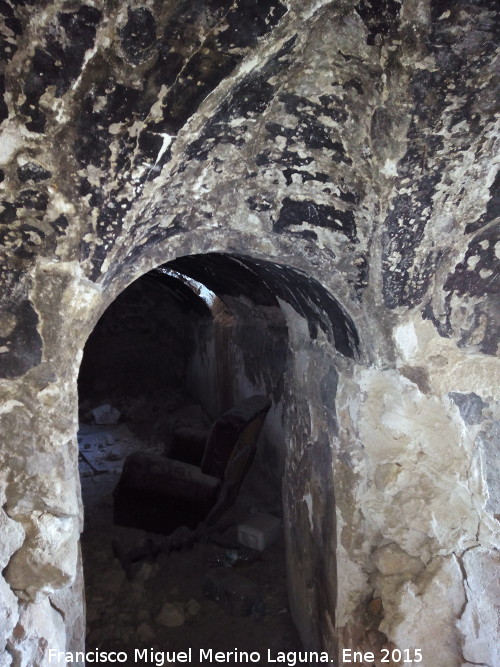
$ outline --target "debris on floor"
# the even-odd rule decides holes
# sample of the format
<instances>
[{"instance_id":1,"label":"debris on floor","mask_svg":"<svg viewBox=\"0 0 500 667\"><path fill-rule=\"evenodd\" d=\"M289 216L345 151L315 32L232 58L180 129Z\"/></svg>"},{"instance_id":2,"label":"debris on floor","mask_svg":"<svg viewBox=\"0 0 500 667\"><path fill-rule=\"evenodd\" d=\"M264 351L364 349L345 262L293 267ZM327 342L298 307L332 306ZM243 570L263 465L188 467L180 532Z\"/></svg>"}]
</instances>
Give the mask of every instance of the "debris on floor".
<instances>
[{"instance_id":1,"label":"debris on floor","mask_svg":"<svg viewBox=\"0 0 500 667\"><path fill-rule=\"evenodd\" d=\"M277 531L261 551L243 546L238 539L238 524L247 521L248 507L236 508L232 527L184 550L160 554L155 561L144 560L135 564L129 579L113 551L112 542L117 541L132 548L146 539L159 537L141 530L113 525L113 491L119 478L125 457L133 451L148 450L163 454L166 440L143 439L134 434L135 425L123 423L111 424L82 424L79 432L80 466L85 519L82 541L87 610L87 650L125 651L132 656L135 649L153 649L159 651L181 651L189 649L212 648L218 651L243 650L260 652L263 657L268 651L301 651L301 645L289 612L286 584L286 571L283 537ZM189 425L188 410L177 407L173 419ZM257 542L261 544L268 538L259 533Z\"/></svg>"},{"instance_id":2,"label":"debris on floor","mask_svg":"<svg viewBox=\"0 0 500 667\"><path fill-rule=\"evenodd\" d=\"M108 404L103 404L88 412L86 416L89 421L99 425L108 425L117 424L121 416L120 411Z\"/></svg>"},{"instance_id":3,"label":"debris on floor","mask_svg":"<svg viewBox=\"0 0 500 667\"><path fill-rule=\"evenodd\" d=\"M272 515L265 513L258 513L252 515L238 525L238 539L240 543L259 551L263 551L278 538L281 532L281 521Z\"/></svg>"},{"instance_id":4,"label":"debris on floor","mask_svg":"<svg viewBox=\"0 0 500 667\"><path fill-rule=\"evenodd\" d=\"M203 586L204 595L217 603L227 612L233 615L245 617L250 615L256 619L265 615L265 606L262 592L258 586L247 578L235 573L225 566L208 572L205 576Z\"/></svg>"}]
</instances>

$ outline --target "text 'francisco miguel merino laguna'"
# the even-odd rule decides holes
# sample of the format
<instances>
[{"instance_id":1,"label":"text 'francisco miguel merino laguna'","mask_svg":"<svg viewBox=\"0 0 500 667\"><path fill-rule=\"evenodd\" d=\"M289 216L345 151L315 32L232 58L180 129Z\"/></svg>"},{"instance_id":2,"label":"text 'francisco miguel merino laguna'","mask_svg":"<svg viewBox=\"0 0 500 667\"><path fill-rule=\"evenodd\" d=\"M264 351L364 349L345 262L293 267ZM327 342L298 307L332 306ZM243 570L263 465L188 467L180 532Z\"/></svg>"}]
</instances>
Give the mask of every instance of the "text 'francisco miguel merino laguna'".
<instances>
[{"instance_id":1,"label":"text 'francisco miguel merino laguna'","mask_svg":"<svg viewBox=\"0 0 500 667\"><path fill-rule=\"evenodd\" d=\"M210 663L224 663L228 664L243 663L257 663L266 656L268 662L289 667L306 663L333 663L326 652L309 651L305 652L272 652L268 649L265 656L258 651L247 652L236 649L224 652L211 649L200 649L194 652L191 650L174 652L156 651L152 649L135 649L133 655L123 651L102 651L98 650L83 652L65 652L54 649L49 649L49 663L56 664L64 664L80 662L84 662L88 665L96 663L122 663L132 660L138 664L149 664L161 667L170 663L192 663L193 661L197 664Z\"/></svg>"}]
</instances>

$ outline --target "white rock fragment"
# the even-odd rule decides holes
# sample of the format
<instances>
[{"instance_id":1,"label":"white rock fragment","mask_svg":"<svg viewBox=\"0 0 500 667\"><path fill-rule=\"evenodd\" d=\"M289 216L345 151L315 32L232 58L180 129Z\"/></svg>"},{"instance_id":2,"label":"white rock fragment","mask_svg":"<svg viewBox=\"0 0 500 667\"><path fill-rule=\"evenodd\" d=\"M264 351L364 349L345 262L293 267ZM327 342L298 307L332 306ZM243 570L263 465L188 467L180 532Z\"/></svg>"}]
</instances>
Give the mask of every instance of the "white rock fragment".
<instances>
[{"instance_id":1,"label":"white rock fragment","mask_svg":"<svg viewBox=\"0 0 500 667\"><path fill-rule=\"evenodd\" d=\"M418 349L418 341L414 326L412 322L411 322L398 326L395 330L394 335L394 339L403 359L408 360L412 359L416 354Z\"/></svg>"},{"instance_id":2,"label":"white rock fragment","mask_svg":"<svg viewBox=\"0 0 500 667\"><path fill-rule=\"evenodd\" d=\"M95 423L99 425L110 425L118 423L121 416L120 411L108 404L104 404L97 407L90 411L88 414Z\"/></svg>"},{"instance_id":3,"label":"white rock fragment","mask_svg":"<svg viewBox=\"0 0 500 667\"><path fill-rule=\"evenodd\" d=\"M383 619L379 627L398 648L412 650L425 647L425 654L432 657L432 667L447 667L460 664L461 655L459 634L455 626L455 620L463 607L465 600L464 585L460 566L454 555L446 558L437 557L425 571L414 581L409 581L399 588L392 599L383 596L383 610L391 609L391 614Z\"/></svg>"},{"instance_id":4,"label":"white rock fragment","mask_svg":"<svg viewBox=\"0 0 500 667\"><path fill-rule=\"evenodd\" d=\"M10 653L14 656L14 665L25 665L42 666L50 664L49 650L66 651L66 635L63 618L51 605L47 598L38 604L21 605L20 614L15 633L10 645Z\"/></svg>"},{"instance_id":5,"label":"white rock fragment","mask_svg":"<svg viewBox=\"0 0 500 667\"><path fill-rule=\"evenodd\" d=\"M183 625L185 621L185 617L183 605L179 603L170 603L166 602L163 606L156 620L157 623L166 627L179 627Z\"/></svg>"},{"instance_id":6,"label":"white rock fragment","mask_svg":"<svg viewBox=\"0 0 500 667\"><path fill-rule=\"evenodd\" d=\"M0 165L8 164L16 152L22 146L24 139L20 127L17 126L14 121L6 121L3 125L0 140Z\"/></svg>"},{"instance_id":7,"label":"white rock fragment","mask_svg":"<svg viewBox=\"0 0 500 667\"><path fill-rule=\"evenodd\" d=\"M407 574L416 575L423 569L424 565L420 559L409 555L402 550L397 544L393 543L381 547L375 551L373 557L374 563L380 573L389 576L399 574Z\"/></svg>"},{"instance_id":8,"label":"white rock fragment","mask_svg":"<svg viewBox=\"0 0 500 667\"><path fill-rule=\"evenodd\" d=\"M12 554L21 547L24 539L24 531L20 523L17 522L10 519L3 509L0 509L0 534L2 537L0 544L0 570L2 570L7 564Z\"/></svg>"},{"instance_id":9,"label":"white rock fragment","mask_svg":"<svg viewBox=\"0 0 500 667\"><path fill-rule=\"evenodd\" d=\"M22 599L31 600L38 602L56 590L72 583L75 577L77 567L79 526L77 517L57 517L47 513L33 513L24 524L26 538L21 547L14 554L10 560L5 572L6 580Z\"/></svg>"},{"instance_id":10,"label":"white rock fragment","mask_svg":"<svg viewBox=\"0 0 500 667\"><path fill-rule=\"evenodd\" d=\"M146 581L150 579L158 573L159 567L156 563L143 562L141 565L134 578L139 581Z\"/></svg>"},{"instance_id":11,"label":"white rock fragment","mask_svg":"<svg viewBox=\"0 0 500 667\"><path fill-rule=\"evenodd\" d=\"M19 616L18 611L18 600L4 579L0 575L0 646L5 646L9 637L11 636L12 632L18 621ZM3 665L0 657L0 665ZM5 665L11 664L6 662Z\"/></svg>"},{"instance_id":12,"label":"white rock fragment","mask_svg":"<svg viewBox=\"0 0 500 667\"><path fill-rule=\"evenodd\" d=\"M500 555L483 548L467 550L462 559L463 564L467 578L465 589L467 596L467 603L463 614L457 625L464 638L462 651L465 659L475 664L482 662L488 665L500 665L500 643L498 639L500 611Z\"/></svg>"}]
</instances>

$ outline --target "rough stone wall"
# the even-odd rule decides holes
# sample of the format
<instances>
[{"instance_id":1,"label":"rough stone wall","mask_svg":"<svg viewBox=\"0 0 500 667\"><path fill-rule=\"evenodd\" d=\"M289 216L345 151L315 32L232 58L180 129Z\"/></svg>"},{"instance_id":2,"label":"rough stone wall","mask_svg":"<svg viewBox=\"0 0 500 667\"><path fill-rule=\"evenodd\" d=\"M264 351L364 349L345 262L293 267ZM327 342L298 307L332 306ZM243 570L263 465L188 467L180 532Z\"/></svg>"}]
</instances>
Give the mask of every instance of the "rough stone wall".
<instances>
[{"instance_id":1,"label":"rough stone wall","mask_svg":"<svg viewBox=\"0 0 500 667\"><path fill-rule=\"evenodd\" d=\"M56 649L65 642L64 621L53 598L74 581L78 558L77 539L81 518L76 461L76 381L83 344L106 306L136 277L173 257L210 251L237 252L295 267L325 285L351 316L362 339L356 364L319 333L316 339L293 311L286 316L294 324L285 389L289 401L284 421L293 446L285 475L291 571L313 554L316 578L294 582L295 613L308 643L330 647L375 645L385 637L401 648L422 648L425 665L496 664L493 568L498 560L498 386L498 252L495 101L495 3L489 0L270 1L140 2L2 1L0 96L1 257L0 384L2 393L0 471L2 540L1 547L2 664L44 664L47 641Z\"/></svg>"}]
</instances>

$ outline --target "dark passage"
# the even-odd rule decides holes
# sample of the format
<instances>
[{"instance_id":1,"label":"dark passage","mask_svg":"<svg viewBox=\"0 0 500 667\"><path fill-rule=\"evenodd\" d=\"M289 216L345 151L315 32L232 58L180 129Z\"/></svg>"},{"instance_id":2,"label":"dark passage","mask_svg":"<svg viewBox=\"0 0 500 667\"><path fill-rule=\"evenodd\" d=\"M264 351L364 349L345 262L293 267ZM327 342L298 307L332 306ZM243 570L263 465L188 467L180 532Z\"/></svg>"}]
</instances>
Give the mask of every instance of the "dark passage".
<instances>
[{"instance_id":1,"label":"dark passage","mask_svg":"<svg viewBox=\"0 0 500 667\"><path fill-rule=\"evenodd\" d=\"M184 258L192 266L183 272L199 279L214 265L214 292L173 271L174 264L151 272L130 285L107 309L87 342L79 376L80 416L79 448L85 523L82 544L86 585L88 649L124 650L133 657L135 649L174 651L206 649L259 651L266 665L267 647L276 651L301 650L288 605L284 543L282 531L281 484L285 452L281 421L283 377L286 368L287 330L278 302L263 279L227 255Z\"/></svg>"}]
</instances>

